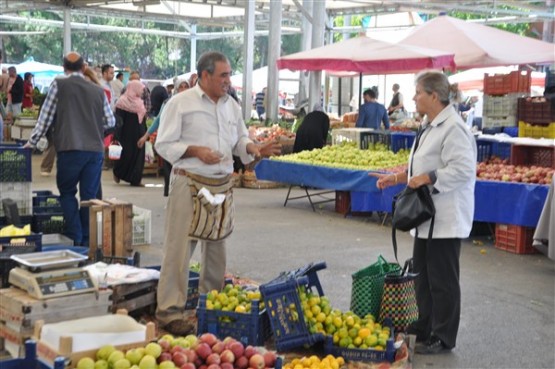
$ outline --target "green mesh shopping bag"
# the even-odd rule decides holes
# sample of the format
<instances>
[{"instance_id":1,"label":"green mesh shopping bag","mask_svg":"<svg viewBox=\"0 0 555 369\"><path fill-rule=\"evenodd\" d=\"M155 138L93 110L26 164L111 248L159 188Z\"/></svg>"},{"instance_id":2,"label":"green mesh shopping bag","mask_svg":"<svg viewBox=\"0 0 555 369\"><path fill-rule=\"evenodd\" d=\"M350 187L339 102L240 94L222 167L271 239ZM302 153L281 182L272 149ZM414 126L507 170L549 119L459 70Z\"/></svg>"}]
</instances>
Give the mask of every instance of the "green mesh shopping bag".
<instances>
[{"instance_id":1,"label":"green mesh shopping bag","mask_svg":"<svg viewBox=\"0 0 555 369\"><path fill-rule=\"evenodd\" d=\"M385 275L398 275L402 268L397 263L389 263L380 255L377 262L352 274L352 285L350 309L359 316L363 317L368 314L372 314L377 319L379 315L383 292Z\"/></svg>"}]
</instances>

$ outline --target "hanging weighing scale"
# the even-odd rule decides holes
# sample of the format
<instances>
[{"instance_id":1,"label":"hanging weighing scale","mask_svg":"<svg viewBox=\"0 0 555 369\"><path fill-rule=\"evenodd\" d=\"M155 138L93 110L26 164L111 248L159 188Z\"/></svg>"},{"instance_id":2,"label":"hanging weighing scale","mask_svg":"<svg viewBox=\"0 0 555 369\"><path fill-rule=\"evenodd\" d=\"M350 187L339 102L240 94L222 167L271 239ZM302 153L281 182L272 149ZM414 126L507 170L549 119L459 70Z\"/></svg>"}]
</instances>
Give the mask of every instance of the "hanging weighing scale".
<instances>
[{"instance_id":1,"label":"hanging weighing scale","mask_svg":"<svg viewBox=\"0 0 555 369\"><path fill-rule=\"evenodd\" d=\"M53 251L32 253L24 254L12 255L11 259L17 262L19 266L12 269L9 275L9 283L26 291L29 295L38 299L46 299L96 291L97 287L94 279L88 270L81 267L87 261L87 256L81 255L70 250Z\"/></svg>"}]
</instances>

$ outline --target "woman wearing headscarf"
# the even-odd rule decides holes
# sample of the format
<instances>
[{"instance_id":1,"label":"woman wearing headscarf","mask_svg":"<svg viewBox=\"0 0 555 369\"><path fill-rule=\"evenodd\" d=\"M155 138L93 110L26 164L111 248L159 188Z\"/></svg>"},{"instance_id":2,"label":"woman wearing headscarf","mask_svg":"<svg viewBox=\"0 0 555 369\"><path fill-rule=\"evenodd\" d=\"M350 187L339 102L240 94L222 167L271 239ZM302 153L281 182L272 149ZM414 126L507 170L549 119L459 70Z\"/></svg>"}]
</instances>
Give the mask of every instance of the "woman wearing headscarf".
<instances>
[{"instance_id":1,"label":"woman wearing headscarf","mask_svg":"<svg viewBox=\"0 0 555 369\"><path fill-rule=\"evenodd\" d=\"M147 112L142 99L144 85L138 80L128 81L125 93L117 100L115 116L118 121L118 127L116 131L116 137L123 149L119 160L115 161L113 170L114 180L118 184L122 179L134 186L141 186L143 171L145 160L145 151L144 147L138 147L137 142L146 133L146 127L145 120Z\"/></svg>"},{"instance_id":2,"label":"woman wearing headscarf","mask_svg":"<svg viewBox=\"0 0 555 369\"><path fill-rule=\"evenodd\" d=\"M316 103L313 108L313 111L306 115L297 131L293 149L293 153L321 148L324 146L327 140L330 124L330 120L327 114L323 112L323 110L320 104Z\"/></svg>"}]
</instances>

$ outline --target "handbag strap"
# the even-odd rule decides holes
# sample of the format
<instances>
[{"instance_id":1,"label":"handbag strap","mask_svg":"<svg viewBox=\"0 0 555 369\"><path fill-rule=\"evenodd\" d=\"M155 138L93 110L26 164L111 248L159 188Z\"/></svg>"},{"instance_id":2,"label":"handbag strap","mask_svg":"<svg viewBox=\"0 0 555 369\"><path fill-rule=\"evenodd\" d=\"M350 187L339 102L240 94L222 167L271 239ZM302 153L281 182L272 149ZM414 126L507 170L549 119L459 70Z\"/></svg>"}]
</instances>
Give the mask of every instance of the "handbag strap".
<instances>
[{"instance_id":1,"label":"handbag strap","mask_svg":"<svg viewBox=\"0 0 555 369\"><path fill-rule=\"evenodd\" d=\"M397 228L392 225L392 242L394 253L395 258L397 262L398 263L399 263L397 253L398 248L397 244L396 235L396 229ZM428 234L427 244L429 247L432 239L434 226L435 219L435 216L436 215L432 216ZM418 237L418 228L416 228L415 238L416 237ZM395 206L395 202L394 201L392 206L394 211Z\"/></svg>"}]
</instances>

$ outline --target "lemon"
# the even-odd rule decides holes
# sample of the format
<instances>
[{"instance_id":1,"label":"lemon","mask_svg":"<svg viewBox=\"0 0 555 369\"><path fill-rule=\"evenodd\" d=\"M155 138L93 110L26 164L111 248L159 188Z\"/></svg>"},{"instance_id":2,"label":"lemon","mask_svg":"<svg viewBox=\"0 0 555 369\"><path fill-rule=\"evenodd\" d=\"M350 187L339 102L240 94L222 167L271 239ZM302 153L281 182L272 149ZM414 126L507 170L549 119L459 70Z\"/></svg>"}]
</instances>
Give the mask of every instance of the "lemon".
<instances>
[{"instance_id":1,"label":"lemon","mask_svg":"<svg viewBox=\"0 0 555 369\"><path fill-rule=\"evenodd\" d=\"M246 313L246 307L242 305L237 305L234 310L235 312L240 313Z\"/></svg>"}]
</instances>

